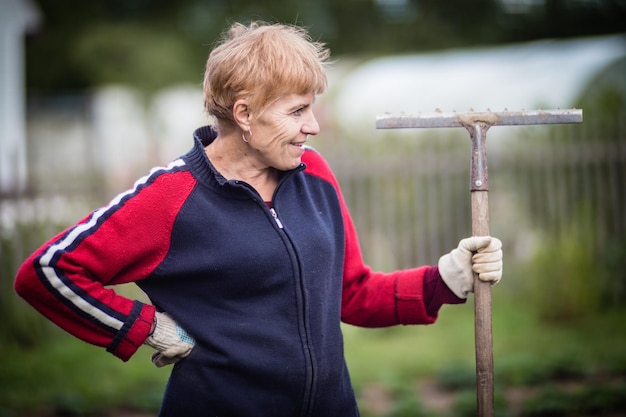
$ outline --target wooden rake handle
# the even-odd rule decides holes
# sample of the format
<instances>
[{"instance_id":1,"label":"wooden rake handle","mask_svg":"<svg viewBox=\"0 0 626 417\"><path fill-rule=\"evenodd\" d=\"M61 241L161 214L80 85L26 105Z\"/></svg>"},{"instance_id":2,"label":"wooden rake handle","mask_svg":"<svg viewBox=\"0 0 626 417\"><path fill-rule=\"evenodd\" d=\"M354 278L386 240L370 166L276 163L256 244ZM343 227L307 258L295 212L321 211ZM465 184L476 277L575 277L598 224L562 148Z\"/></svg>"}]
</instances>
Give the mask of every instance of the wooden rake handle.
<instances>
[{"instance_id":1,"label":"wooden rake handle","mask_svg":"<svg viewBox=\"0 0 626 417\"><path fill-rule=\"evenodd\" d=\"M477 400L478 417L494 417L494 373L492 341L491 296L491 284L478 280L478 274L474 274L474 310L476 366ZM485 236L490 235L489 224L488 190L489 189L488 168L486 153L486 133L490 125L484 122L475 122L464 127L469 131L472 143L471 152L470 190L471 194L472 236Z\"/></svg>"}]
</instances>

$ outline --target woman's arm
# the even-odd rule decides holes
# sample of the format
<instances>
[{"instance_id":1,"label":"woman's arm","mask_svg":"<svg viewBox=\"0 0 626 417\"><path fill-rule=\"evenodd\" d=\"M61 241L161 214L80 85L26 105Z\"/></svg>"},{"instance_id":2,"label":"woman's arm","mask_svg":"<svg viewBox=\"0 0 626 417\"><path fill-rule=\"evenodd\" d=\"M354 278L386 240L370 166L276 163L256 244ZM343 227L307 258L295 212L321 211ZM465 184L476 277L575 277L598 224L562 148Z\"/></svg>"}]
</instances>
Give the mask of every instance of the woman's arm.
<instances>
[{"instance_id":1,"label":"woman's arm","mask_svg":"<svg viewBox=\"0 0 626 417\"><path fill-rule=\"evenodd\" d=\"M47 242L28 258L18 271L15 282L15 291L48 319L75 336L89 343L102 347L124 360L128 360L144 342L152 327L155 310L153 306L120 295L107 286L141 280L149 276L166 255L169 247L169 234L179 209L193 188L193 181L189 173L171 166L153 172L136 183L134 188L115 197L109 205L95 211L74 226Z\"/></svg>"}]
</instances>

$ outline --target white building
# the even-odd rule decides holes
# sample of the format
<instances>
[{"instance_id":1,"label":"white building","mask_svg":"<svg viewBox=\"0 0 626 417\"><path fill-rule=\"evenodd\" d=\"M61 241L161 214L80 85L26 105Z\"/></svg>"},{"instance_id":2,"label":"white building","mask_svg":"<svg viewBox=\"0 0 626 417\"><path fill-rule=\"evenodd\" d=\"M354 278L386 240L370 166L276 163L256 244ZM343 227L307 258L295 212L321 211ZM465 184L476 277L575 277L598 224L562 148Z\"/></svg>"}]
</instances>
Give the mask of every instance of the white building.
<instances>
[{"instance_id":1,"label":"white building","mask_svg":"<svg viewBox=\"0 0 626 417\"><path fill-rule=\"evenodd\" d=\"M8 193L21 191L25 188L27 179L25 118L24 45L24 37L26 33L34 29L39 21L39 13L35 6L28 0L0 0L0 193Z\"/></svg>"},{"instance_id":2,"label":"white building","mask_svg":"<svg viewBox=\"0 0 626 417\"><path fill-rule=\"evenodd\" d=\"M351 66L335 75L330 93L333 107L332 113L338 124L348 132L368 132L360 136L377 137L373 132L376 116L385 113L409 113L432 112L438 109L445 112L524 110L562 108L571 108L578 97L594 78L613 63L626 57L626 35L619 34L566 40L544 40L499 46L446 50L428 53L381 57L370 60L355 67ZM626 74L616 81L615 87L624 90Z\"/></svg>"}]
</instances>

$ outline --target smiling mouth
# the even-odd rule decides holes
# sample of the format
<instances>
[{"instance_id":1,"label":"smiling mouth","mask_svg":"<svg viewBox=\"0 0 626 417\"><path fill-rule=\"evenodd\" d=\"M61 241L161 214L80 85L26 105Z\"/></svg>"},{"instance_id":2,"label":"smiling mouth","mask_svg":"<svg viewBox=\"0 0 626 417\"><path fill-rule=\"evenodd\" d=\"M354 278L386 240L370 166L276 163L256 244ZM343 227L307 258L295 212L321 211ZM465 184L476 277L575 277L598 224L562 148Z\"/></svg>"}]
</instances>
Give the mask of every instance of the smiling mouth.
<instances>
[{"instance_id":1,"label":"smiling mouth","mask_svg":"<svg viewBox=\"0 0 626 417\"><path fill-rule=\"evenodd\" d=\"M305 145L309 137L308 133L306 136L306 140L297 142L292 142L290 143L291 145L299 148L303 148Z\"/></svg>"}]
</instances>

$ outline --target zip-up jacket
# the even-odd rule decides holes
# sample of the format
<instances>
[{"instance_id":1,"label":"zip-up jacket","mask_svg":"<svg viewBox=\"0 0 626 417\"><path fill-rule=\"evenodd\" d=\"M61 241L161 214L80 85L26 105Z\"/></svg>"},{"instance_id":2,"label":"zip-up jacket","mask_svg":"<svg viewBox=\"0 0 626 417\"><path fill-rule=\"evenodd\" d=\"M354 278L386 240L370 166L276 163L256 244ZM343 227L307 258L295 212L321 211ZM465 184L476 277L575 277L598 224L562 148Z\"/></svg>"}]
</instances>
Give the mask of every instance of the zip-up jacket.
<instances>
[{"instance_id":1,"label":"zip-up jacket","mask_svg":"<svg viewBox=\"0 0 626 417\"><path fill-rule=\"evenodd\" d=\"M428 324L436 321L436 312L428 313L423 297L424 276L437 270L428 266L389 273L374 272L363 262L357 235L336 180L327 164L317 152L307 147L298 168L283 172L272 200L269 204L247 183L223 178L209 162L204 149L217 135L209 126L196 130L194 147L185 155L164 167L156 168L110 202L42 246L20 267L15 284L16 291L51 321L82 340L103 347L120 358L127 361L144 342L150 331L156 309L169 313L197 342L190 355L173 366L161 411L161 416L186 417L227 416L312 416L337 417L359 415L344 358L340 321L358 326L377 327L399 324ZM117 295L110 285L134 282L150 297L150 304Z\"/></svg>"}]
</instances>

